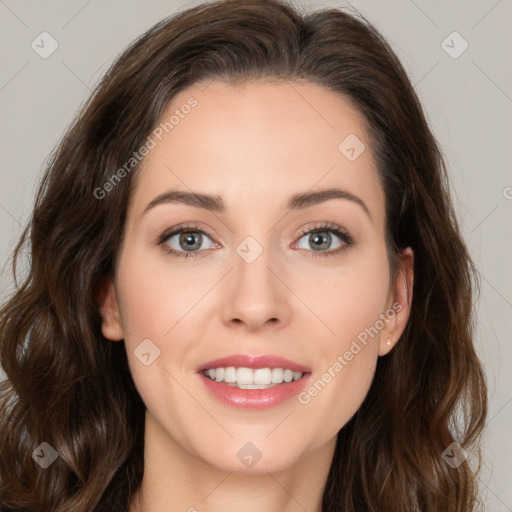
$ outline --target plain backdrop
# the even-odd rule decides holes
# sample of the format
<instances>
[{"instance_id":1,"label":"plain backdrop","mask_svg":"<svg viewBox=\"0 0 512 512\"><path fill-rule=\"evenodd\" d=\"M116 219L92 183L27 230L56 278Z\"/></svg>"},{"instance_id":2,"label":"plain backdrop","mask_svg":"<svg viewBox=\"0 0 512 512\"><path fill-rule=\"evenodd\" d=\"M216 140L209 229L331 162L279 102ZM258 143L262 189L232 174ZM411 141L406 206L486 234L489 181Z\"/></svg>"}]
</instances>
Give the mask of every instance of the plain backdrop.
<instances>
[{"instance_id":1,"label":"plain backdrop","mask_svg":"<svg viewBox=\"0 0 512 512\"><path fill-rule=\"evenodd\" d=\"M485 366L489 386L490 408L484 440L484 464L481 476L481 495L487 509L494 512L512 511L512 371L512 278L510 270L512 259L512 79L510 55L512 48L512 0L429 0L355 0L349 4L358 10L381 31L401 59L423 104L430 124L443 150L449 167L453 196L465 238L482 277L482 293L476 304L478 315L477 348ZM8 258L21 231L30 215L35 192L45 160L68 126L77 110L117 54L136 37L156 22L180 9L200 3L168 0L44 0L0 0L1 65L0 70L0 138L1 142L0 197L0 301L12 291L13 283ZM298 5L315 9L330 6L347 8L347 2L302 2ZM52 46L59 45L51 55L45 56Z\"/></svg>"}]
</instances>

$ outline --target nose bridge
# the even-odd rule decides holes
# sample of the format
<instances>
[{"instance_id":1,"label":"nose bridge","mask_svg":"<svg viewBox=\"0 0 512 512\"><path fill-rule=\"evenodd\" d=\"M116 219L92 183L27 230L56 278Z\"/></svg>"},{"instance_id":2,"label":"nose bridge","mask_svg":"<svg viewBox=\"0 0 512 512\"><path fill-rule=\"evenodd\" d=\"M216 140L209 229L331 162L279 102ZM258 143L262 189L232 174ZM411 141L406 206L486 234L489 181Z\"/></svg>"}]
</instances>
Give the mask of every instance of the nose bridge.
<instances>
[{"instance_id":1,"label":"nose bridge","mask_svg":"<svg viewBox=\"0 0 512 512\"><path fill-rule=\"evenodd\" d=\"M235 248L234 270L231 283L229 295L226 300L225 321L245 324L252 330L262 327L267 322L284 322L287 318L287 303L282 290L283 286L273 273L274 267L278 266L276 260L278 256L272 248L271 238L267 234L258 236L261 242L252 236L245 237Z\"/></svg>"}]
</instances>

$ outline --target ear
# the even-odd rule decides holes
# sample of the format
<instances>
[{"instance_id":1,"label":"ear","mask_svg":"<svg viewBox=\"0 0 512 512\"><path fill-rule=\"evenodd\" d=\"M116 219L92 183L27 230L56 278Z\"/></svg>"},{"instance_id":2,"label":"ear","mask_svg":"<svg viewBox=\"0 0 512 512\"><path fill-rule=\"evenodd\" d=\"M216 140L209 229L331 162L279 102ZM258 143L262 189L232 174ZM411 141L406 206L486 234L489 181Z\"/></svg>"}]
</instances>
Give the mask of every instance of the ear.
<instances>
[{"instance_id":1,"label":"ear","mask_svg":"<svg viewBox=\"0 0 512 512\"><path fill-rule=\"evenodd\" d=\"M101 283L99 291L99 310L103 320L101 328L103 336L112 341L118 341L124 338L124 337L116 294L114 284L110 278L105 278Z\"/></svg>"},{"instance_id":2,"label":"ear","mask_svg":"<svg viewBox=\"0 0 512 512\"><path fill-rule=\"evenodd\" d=\"M388 304L387 315L389 319L381 333L379 344L379 356L389 353L398 341L406 326L410 313L412 301L414 277L414 254L411 248L409 247L401 251L399 257L400 261L395 283L393 283L390 292L390 296Z\"/></svg>"}]
</instances>

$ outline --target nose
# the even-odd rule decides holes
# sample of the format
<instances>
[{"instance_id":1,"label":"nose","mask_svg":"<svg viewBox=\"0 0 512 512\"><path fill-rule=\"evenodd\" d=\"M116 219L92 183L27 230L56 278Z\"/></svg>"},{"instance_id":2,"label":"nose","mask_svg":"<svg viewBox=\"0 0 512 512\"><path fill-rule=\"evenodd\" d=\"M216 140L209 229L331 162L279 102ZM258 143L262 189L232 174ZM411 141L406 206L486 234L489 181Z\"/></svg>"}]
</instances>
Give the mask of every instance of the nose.
<instances>
[{"instance_id":1,"label":"nose","mask_svg":"<svg viewBox=\"0 0 512 512\"><path fill-rule=\"evenodd\" d=\"M230 275L226 290L225 300L222 314L224 323L233 328L244 329L248 332L254 332L262 329L273 328L281 328L289 322L290 314L289 291L283 282L287 280L280 274L279 267L275 259L270 258L270 251L264 250L255 261L248 262L235 253L234 268Z\"/></svg>"}]
</instances>

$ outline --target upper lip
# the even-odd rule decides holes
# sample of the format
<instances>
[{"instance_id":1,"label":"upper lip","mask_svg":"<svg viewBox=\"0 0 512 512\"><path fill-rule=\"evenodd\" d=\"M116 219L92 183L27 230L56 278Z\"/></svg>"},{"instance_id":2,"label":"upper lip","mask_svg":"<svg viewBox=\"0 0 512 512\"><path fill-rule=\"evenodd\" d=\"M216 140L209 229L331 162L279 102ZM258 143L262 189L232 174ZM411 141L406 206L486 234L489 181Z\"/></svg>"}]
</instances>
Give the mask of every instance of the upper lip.
<instances>
[{"instance_id":1,"label":"upper lip","mask_svg":"<svg viewBox=\"0 0 512 512\"><path fill-rule=\"evenodd\" d=\"M234 367L238 368L242 367L254 369L261 368L278 368L289 369L296 372L306 373L311 372L311 369L295 362L275 355L257 355L236 354L209 361L201 365L197 370L199 372L205 370L223 367Z\"/></svg>"}]
</instances>

